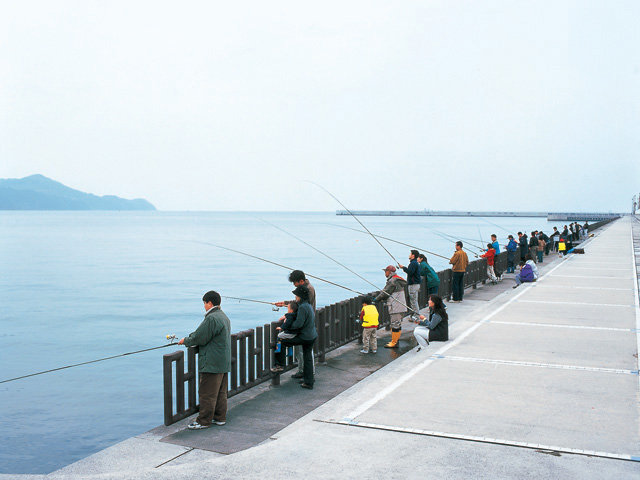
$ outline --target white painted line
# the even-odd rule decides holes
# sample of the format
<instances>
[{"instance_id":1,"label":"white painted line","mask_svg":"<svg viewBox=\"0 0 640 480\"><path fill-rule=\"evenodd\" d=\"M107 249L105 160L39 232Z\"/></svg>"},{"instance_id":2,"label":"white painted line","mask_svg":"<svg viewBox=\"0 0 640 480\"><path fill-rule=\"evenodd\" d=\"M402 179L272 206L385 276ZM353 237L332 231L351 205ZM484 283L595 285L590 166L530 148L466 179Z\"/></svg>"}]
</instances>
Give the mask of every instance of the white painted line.
<instances>
[{"instance_id":1,"label":"white painted line","mask_svg":"<svg viewBox=\"0 0 640 480\"><path fill-rule=\"evenodd\" d=\"M572 289L591 290L595 290L602 291L600 290L613 291L634 291L634 288L606 288L598 287L576 286L558 285L554 285L536 284L536 287L548 288L552 288L556 289L557 288Z\"/></svg>"},{"instance_id":2,"label":"white painted line","mask_svg":"<svg viewBox=\"0 0 640 480\"><path fill-rule=\"evenodd\" d=\"M529 326L542 327L563 328L593 330L615 331L626 332L635 332L635 329L612 328L608 327L579 326L574 325L556 324L533 323L527 322L518 322L496 321L495 320L487 322L493 324L518 325Z\"/></svg>"},{"instance_id":3,"label":"white painted line","mask_svg":"<svg viewBox=\"0 0 640 480\"><path fill-rule=\"evenodd\" d=\"M577 266L573 265L571 269L580 270L592 270L623 271L629 271L630 269L629 267L625 268L617 268L601 267L593 266L595 267L581 266Z\"/></svg>"},{"instance_id":4,"label":"white painted line","mask_svg":"<svg viewBox=\"0 0 640 480\"><path fill-rule=\"evenodd\" d=\"M598 279L613 279L626 280L630 277L612 276L601 275L597 276L577 275L555 275L554 273L553 277L556 278L577 278Z\"/></svg>"},{"instance_id":5,"label":"white painted line","mask_svg":"<svg viewBox=\"0 0 640 480\"><path fill-rule=\"evenodd\" d=\"M521 291L496 310L486 316L480 321L463 332L459 337L443 346L432 355L408 372L402 375L386 387L381 390L369 400L364 402L346 417L355 419L374 405L390 394L407 381L416 375L429 365L435 361L435 356L440 355L450 349L459 344L468 336L478 328L485 322L514 302L521 296L528 292L531 287L527 286Z\"/></svg>"},{"instance_id":6,"label":"white painted line","mask_svg":"<svg viewBox=\"0 0 640 480\"><path fill-rule=\"evenodd\" d=\"M495 438L459 434L433 431L421 429L412 429L410 433L419 435L460 440L500 445L523 448L549 451L570 454L584 455L594 457L640 462L640 454L621 454L563 447L546 445L535 443L521 442ZM387 425L359 422L349 422L343 421L333 422L329 421L325 423L331 423L361 428L366 428L407 433L405 427L396 427Z\"/></svg>"},{"instance_id":7,"label":"white painted line","mask_svg":"<svg viewBox=\"0 0 640 480\"><path fill-rule=\"evenodd\" d=\"M496 364L514 366L570 370L576 370L594 372L633 375L638 375L638 371L622 369L617 369L579 366L531 362L515 361L480 358L467 357L447 356L442 356L437 359L440 360L449 360L476 363L481 363Z\"/></svg>"},{"instance_id":8,"label":"white painted line","mask_svg":"<svg viewBox=\"0 0 640 480\"><path fill-rule=\"evenodd\" d=\"M635 307L631 304L609 304L595 303L573 302L563 302L540 300L519 300L518 303L530 303L553 304L571 305L594 306L617 307Z\"/></svg>"}]
</instances>

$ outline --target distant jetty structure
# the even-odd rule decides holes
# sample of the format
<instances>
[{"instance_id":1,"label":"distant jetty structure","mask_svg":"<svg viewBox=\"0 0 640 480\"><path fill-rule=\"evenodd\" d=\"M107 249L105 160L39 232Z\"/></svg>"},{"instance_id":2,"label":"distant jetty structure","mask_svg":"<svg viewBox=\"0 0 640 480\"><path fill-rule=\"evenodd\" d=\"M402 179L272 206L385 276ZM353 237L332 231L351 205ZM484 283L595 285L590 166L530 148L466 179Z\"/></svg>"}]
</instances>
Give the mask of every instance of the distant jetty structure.
<instances>
[{"instance_id":1,"label":"distant jetty structure","mask_svg":"<svg viewBox=\"0 0 640 480\"><path fill-rule=\"evenodd\" d=\"M475 217L545 217L550 221L598 221L616 218L626 215L622 213L596 213L574 212L558 212L554 213L544 212L524 212L502 211L437 211L433 210L411 211L389 211L373 210L369 211L363 210L357 211L337 210L336 215L377 216L410 216Z\"/></svg>"}]
</instances>

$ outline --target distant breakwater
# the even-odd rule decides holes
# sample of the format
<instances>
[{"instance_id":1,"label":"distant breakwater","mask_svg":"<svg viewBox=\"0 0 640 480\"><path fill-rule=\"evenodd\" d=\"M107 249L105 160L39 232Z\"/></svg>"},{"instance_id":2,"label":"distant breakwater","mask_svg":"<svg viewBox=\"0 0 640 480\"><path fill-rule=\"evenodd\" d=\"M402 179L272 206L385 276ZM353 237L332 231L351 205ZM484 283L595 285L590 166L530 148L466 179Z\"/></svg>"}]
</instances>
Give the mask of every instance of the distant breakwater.
<instances>
[{"instance_id":1,"label":"distant breakwater","mask_svg":"<svg viewBox=\"0 0 640 480\"><path fill-rule=\"evenodd\" d=\"M554 221L599 221L617 218L626 215L621 213L595 213L573 212L559 212L555 213L545 212L526 212L496 211L436 211L432 210L412 211L390 211L374 210L368 211L364 210L358 211L337 210L335 215L376 216L407 216L460 217L523 217L540 218L545 217L549 220Z\"/></svg>"}]
</instances>

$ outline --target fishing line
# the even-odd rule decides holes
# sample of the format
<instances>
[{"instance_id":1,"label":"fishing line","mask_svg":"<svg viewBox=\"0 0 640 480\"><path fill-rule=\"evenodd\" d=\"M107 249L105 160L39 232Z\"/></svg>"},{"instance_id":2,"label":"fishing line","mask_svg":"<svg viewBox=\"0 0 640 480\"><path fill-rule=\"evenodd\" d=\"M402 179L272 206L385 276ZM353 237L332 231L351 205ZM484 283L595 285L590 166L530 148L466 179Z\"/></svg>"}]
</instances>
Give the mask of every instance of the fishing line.
<instances>
[{"instance_id":1,"label":"fishing line","mask_svg":"<svg viewBox=\"0 0 640 480\"><path fill-rule=\"evenodd\" d=\"M427 253L434 256L449 260L449 258L427 250L421 248L413 245L408 244L386 237L379 235L374 235L379 238L383 239L405 246ZM329 223L323 223L321 224L329 225L340 228L342 228L354 231L361 233L367 233L367 232L350 227Z\"/></svg>"},{"instance_id":2,"label":"fishing line","mask_svg":"<svg viewBox=\"0 0 640 480\"><path fill-rule=\"evenodd\" d=\"M211 246L236 253L256 259L285 269L291 270L295 270L294 268L283 265L263 258L240 251L219 245L210 243L192 240L188 242L201 244ZM309 274L305 272L305 275L318 280L358 294L359 295L367 295L363 293L344 286L328 280Z\"/></svg>"},{"instance_id":3,"label":"fishing line","mask_svg":"<svg viewBox=\"0 0 640 480\"><path fill-rule=\"evenodd\" d=\"M474 243L476 239L471 239L467 237L455 237L451 235L447 234L443 232L440 232L434 229L429 229L433 232L443 237L449 237L444 239L448 239L452 241L463 240L467 243L474 247L479 248L481 248L476 244Z\"/></svg>"},{"instance_id":4,"label":"fishing line","mask_svg":"<svg viewBox=\"0 0 640 480\"><path fill-rule=\"evenodd\" d=\"M482 217L477 217L484 221L503 230L509 234L513 234L510 231L502 227L501 226L487 220Z\"/></svg>"},{"instance_id":5,"label":"fishing line","mask_svg":"<svg viewBox=\"0 0 640 480\"><path fill-rule=\"evenodd\" d=\"M368 229L359 219L356 215L351 212L344 204L326 189L320 185L312 181L306 180L304 181L311 183L315 185L323 190L333 198L357 221L374 239L385 251L394 261L396 265L401 265L395 258L384 246Z\"/></svg>"},{"instance_id":6,"label":"fishing line","mask_svg":"<svg viewBox=\"0 0 640 480\"><path fill-rule=\"evenodd\" d=\"M331 257L305 241L299 238L287 231L257 216L244 212L276 228L298 240L326 257L344 268L372 286L378 290L383 291L382 289L346 266ZM408 309L407 310L420 315L420 312L417 312L408 306L399 301L394 299L398 303Z\"/></svg>"},{"instance_id":7,"label":"fishing line","mask_svg":"<svg viewBox=\"0 0 640 480\"><path fill-rule=\"evenodd\" d=\"M370 285L379 290L379 287L348 267L317 248L298 237L282 228L270 222L248 212L244 212L244 213L260 220L289 235L327 258L335 263L339 265Z\"/></svg>"},{"instance_id":8,"label":"fishing line","mask_svg":"<svg viewBox=\"0 0 640 480\"><path fill-rule=\"evenodd\" d=\"M71 368L80 366L99 362L126 356L145 352L168 347L174 345L178 345L178 342L170 343L169 344L136 351L130 352L94 360L80 363L57 368L9 379L7 380L0 381L0 384L14 381L35 376L53 372ZM168 335L166 339L175 339L175 336Z\"/></svg>"}]
</instances>

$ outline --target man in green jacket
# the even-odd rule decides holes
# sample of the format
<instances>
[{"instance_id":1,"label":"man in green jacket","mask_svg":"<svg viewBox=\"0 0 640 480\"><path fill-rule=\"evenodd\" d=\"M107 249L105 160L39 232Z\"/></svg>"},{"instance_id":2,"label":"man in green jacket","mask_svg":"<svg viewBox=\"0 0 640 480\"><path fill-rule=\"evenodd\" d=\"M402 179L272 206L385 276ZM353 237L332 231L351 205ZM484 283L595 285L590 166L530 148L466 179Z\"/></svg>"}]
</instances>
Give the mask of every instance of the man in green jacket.
<instances>
[{"instance_id":1,"label":"man in green jacket","mask_svg":"<svg viewBox=\"0 0 640 480\"><path fill-rule=\"evenodd\" d=\"M221 297L216 291L209 291L203 297L204 307L206 312L204 320L196 330L187 337L181 339L178 343L187 347L199 346L198 368L199 372L199 414L195 421L188 426L189 429L202 429L210 427L212 423L216 425L224 425L226 421L228 381L228 373L231 369L231 342L230 321L224 312L220 309Z\"/></svg>"}]
</instances>

